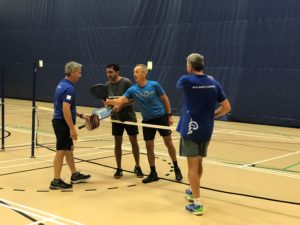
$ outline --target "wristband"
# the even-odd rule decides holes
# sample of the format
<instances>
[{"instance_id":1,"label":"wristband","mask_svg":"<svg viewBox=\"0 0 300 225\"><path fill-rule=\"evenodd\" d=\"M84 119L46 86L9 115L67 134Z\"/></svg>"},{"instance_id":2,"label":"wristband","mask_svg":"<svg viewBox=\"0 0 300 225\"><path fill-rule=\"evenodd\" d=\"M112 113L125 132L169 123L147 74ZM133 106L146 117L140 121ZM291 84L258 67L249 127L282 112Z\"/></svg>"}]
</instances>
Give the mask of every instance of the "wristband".
<instances>
[{"instance_id":1,"label":"wristband","mask_svg":"<svg viewBox=\"0 0 300 225\"><path fill-rule=\"evenodd\" d=\"M171 113L166 114L169 116L170 116L174 115Z\"/></svg>"},{"instance_id":2,"label":"wristband","mask_svg":"<svg viewBox=\"0 0 300 225\"><path fill-rule=\"evenodd\" d=\"M81 118L83 118L83 114L79 114L79 116L78 114L79 118L83 119Z\"/></svg>"}]
</instances>

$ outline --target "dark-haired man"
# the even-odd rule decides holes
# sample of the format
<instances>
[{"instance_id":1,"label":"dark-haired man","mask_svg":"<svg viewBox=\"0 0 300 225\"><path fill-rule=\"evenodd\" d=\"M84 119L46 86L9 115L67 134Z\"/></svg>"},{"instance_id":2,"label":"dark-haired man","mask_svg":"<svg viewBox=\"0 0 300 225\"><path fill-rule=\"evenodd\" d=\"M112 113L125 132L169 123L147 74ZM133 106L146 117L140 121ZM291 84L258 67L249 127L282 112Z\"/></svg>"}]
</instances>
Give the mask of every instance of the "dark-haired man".
<instances>
[{"instance_id":1,"label":"dark-haired man","mask_svg":"<svg viewBox=\"0 0 300 225\"><path fill-rule=\"evenodd\" d=\"M125 129L130 141L135 162L134 172L138 178L142 178L144 176L140 166L140 158L139 147L137 139L138 131L138 127L133 125L129 125L118 123L112 123L112 135L114 136L115 144L114 150L117 167L114 177L117 179L121 178L123 175L121 164L122 158L122 148L123 134ZM131 81L126 78L121 76L119 72L120 68L118 64L110 64L106 66L106 74L109 81L105 83L108 88L108 94L109 98L117 98L125 93L127 89L131 87ZM113 115L110 117L115 120L136 122L137 121L135 112L132 105L132 101L123 105L115 105L113 108Z\"/></svg>"}]
</instances>

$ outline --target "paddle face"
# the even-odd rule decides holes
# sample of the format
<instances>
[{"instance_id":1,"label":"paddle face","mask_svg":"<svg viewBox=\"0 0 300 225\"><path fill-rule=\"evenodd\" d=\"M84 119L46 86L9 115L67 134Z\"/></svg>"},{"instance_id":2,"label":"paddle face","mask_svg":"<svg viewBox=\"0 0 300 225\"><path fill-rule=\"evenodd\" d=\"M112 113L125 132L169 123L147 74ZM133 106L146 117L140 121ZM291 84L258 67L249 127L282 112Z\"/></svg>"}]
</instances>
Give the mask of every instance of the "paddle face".
<instances>
[{"instance_id":1,"label":"paddle face","mask_svg":"<svg viewBox=\"0 0 300 225\"><path fill-rule=\"evenodd\" d=\"M89 119L86 119L85 124L79 127L79 129L83 129L81 128L86 127L86 129L91 130L93 130L99 127L100 123L100 119L99 119L98 115L94 114L90 116Z\"/></svg>"},{"instance_id":2,"label":"paddle face","mask_svg":"<svg viewBox=\"0 0 300 225\"><path fill-rule=\"evenodd\" d=\"M90 90L92 94L95 98L100 99L106 100L108 97L108 90L107 86L106 86L103 84L96 84L92 86L91 85Z\"/></svg>"},{"instance_id":3,"label":"paddle face","mask_svg":"<svg viewBox=\"0 0 300 225\"><path fill-rule=\"evenodd\" d=\"M103 107L101 108L97 108L92 111L92 115L88 118L90 119L86 119L85 124L81 126L79 126L79 129L83 129L81 128L85 127L89 130L92 130L98 128L100 124L100 120L104 119L108 117L112 114L112 108L107 107Z\"/></svg>"},{"instance_id":4,"label":"paddle face","mask_svg":"<svg viewBox=\"0 0 300 225\"><path fill-rule=\"evenodd\" d=\"M112 109L108 107L101 107L103 108L98 108L93 110L92 114L95 115L97 115L98 116L100 120L104 119L108 117L112 114Z\"/></svg>"}]
</instances>

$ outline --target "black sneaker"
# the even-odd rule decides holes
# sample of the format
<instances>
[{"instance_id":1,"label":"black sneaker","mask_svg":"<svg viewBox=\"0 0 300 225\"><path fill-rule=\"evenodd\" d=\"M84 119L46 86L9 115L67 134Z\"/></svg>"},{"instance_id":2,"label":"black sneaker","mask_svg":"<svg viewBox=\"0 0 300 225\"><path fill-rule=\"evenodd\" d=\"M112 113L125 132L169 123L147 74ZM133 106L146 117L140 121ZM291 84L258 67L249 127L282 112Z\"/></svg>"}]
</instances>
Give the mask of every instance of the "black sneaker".
<instances>
[{"instance_id":1,"label":"black sneaker","mask_svg":"<svg viewBox=\"0 0 300 225\"><path fill-rule=\"evenodd\" d=\"M179 168L174 168L175 176L176 179L179 183L183 178L183 176L182 176L180 168L178 167Z\"/></svg>"},{"instance_id":2,"label":"black sneaker","mask_svg":"<svg viewBox=\"0 0 300 225\"><path fill-rule=\"evenodd\" d=\"M148 183L152 182L157 181L159 180L158 176L156 172L152 172L148 175L149 176L142 180L143 183Z\"/></svg>"},{"instance_id":3,"label":"black sneaker","mask_svg":"<svg viewBox=\"0 0 300 225\"><path fill-rule=\"evenodd\" d=\"M73 173L71 177L71 183L74 184L85 182L92 176L90 175L81 174L80 172L75 172L77 173Z\"/></svg>"},{"instance_id":4,"label":"black sneaker","mask_svg":"<svg viewBox=\"0 0 300 225\"><path fill-rule=\"evenodd\" d=\"M134 171L134 172L138 178L143 178L144 175L142 171L140 166L135 166Z\"/></svg>"},{"instance_id":5,"label":"black sneaker","mask_svg":"<svg viewBox=\"0 0 300 225\"><path fill-rule=\"evenodd\" d=\"M118 168L117 169L114 175L114 178L119 179L123 176L122 169Z\"/></svg>"},{"instance_id":6,"label":"black sneaker","mask_svg":"<svg viewBox=\"0 0 300 225\"><path fill-rule=\"evenodd\" d=\"M71 184L65 183L63 180L59 179L55 179L51 181L49 188L53 190L62 189L71 189L73 185Z\"/></svg>"}]
</instances>

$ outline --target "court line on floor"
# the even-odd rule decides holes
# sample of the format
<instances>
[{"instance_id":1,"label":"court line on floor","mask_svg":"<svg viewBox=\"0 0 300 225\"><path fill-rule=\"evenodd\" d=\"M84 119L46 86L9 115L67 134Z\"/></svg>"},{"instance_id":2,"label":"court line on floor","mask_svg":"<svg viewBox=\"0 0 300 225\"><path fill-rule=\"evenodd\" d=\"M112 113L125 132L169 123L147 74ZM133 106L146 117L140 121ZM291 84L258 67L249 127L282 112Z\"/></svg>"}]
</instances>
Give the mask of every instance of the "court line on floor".
<instances>
[{"instance_id":1,"label":"court line on floor","mask_svg":"<svg viewBox=\"0 0 300 225\"><path fill-rule=\"evenodd\" d=\"M232 129L216 129L215 128L214 133L219 133L232 135L250 137L261 138L272 139L276 139L288 141L294 142L295 141L300 141L300 138L298 137L292 136L286 137L282 135L276 134L268 134L259 132L243 131Z\"/></svg>"},{"instance_id":2,"label":"court line on floor","mask_svg":"<svg viewBox=\"0 0 300 225\"><path fill-rule=\"evenodd\" d=\"M54 221L57 220L57 219L65 222L77 225L84 225L84 224L65 218L52 214L46 212L41 210L36 209L17 203L4 199L0 199L0 201L5 202L3 203L8 203L11 205L7 205L0 203L0 206L14 210L19 211L28 215L43 219L43 220L52 222L53 223L61 225L67 225L66 223L62 223L58 221ZM29 223L32 224L37 224L35 223ZM12 205L14 206L9 206Z\"/></svg>"},{"instance_id":3,"label":"court line on floor","mask_svg":"<svg viewBox=\"0 0 300 225\"><path fill-rule=\"evenodd\" d=\"M49 162L53 163L53 159L49 160L41 160L37 162L34 162L19 164L6 166L0 167L0 169L15 168L15 167L26 166L40 164L44 163ZM86 154L76 155L76 157L88 156L89 155L102 154L110 152L113 152L113 150L106 150L108 151L95 152ZM99 148L94 148L97 149ZM52 155L53 157L53 154Z\"/></svg>"},{"instance_id":4,"label":"court line on floor","mask_svg":"<svg viewBox=\"0 0 300 225\"><path fill-rule=\"evenodd\" d=\"M242 168L252 166L253 166L260 163L267 162L283 158L293 155L298 154L300 153L300 151L296 151L296 152L291 153L275 157L270 158L268 159L257 161L255 162L242 165L239 167Z\"/></svg>"},{"instance_id":5,"label":"court line on floor","mask_svg":"<svg viewBox=\"0 0 300 225\"><path fill-rule=\"evenodd\" d=\"M285 176L289 175L289 177L293 175L289 174L283 173L276 172L278 171L273 171L272 173L268 170L259 168L252 167L246 166L244 167L240 165L238 166L234 165L235 168L245 169L247 168L251 168L252 171L253 169L254 168L256 169L254 170L266 171L264 172L269 171L270 174L278 174L278 175L280 174ZM220 129L222 130L213 131L216 133L220 133L231 134L235 135L248 136L247 134L239 134L238 130L232 130L237 132L230 132L230 130L228 129ZM270 136L265 136L262 138L271 136L270 137L278 139L278 136L280 135L268 135ZM256 137L263 137L260 135L253 135ZM225 165L223 166L228 165L228 163L226 164L222 163ZM296 178L298 179L298 177L296 174ZM157 142L154 143L158 144ZM270 162L270 159L266 159L269 160ZM249 131L248 133L250 133ZM250 136L252 136L251 134ZM160 142L159 144L161 144ZM294 152L293 154L295 154Z\"/></svg>"},{"instance_id":6,"label":"court line on floor","mask_svg":"<svg viewBox=\"0 0 300 225\"><path fill-rule=\"evenodd\" d=\"M207 164L210 164L217 165L225 167L229 167L237 169L249 170L257 172L264 173L281 176L298 179L300 179L300 175L293 174L285 172L281 172L269 169L260 168L254 167L242 167L239 165L227 163L216 161L205 158L204 158L203 162ZM156 155L163 156L169 156L168 153L160 152L155 152ZM178 158L182 159L186 159L186 157L178 156Z\"/></svg>"},{"instance_id":7,"label":"court line on floor","mask_svg":"<svg viewBox=\"0 0 300 225\"><path fill-rule=\"evenodd\" d=\"M288 170L289 169L300 165L300 162L293 164L288 166L282 169L284 170Z\"/></svg>"}]
</instances>

